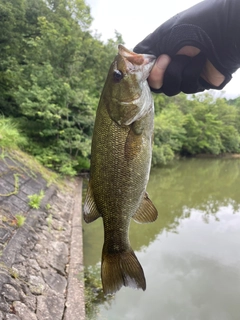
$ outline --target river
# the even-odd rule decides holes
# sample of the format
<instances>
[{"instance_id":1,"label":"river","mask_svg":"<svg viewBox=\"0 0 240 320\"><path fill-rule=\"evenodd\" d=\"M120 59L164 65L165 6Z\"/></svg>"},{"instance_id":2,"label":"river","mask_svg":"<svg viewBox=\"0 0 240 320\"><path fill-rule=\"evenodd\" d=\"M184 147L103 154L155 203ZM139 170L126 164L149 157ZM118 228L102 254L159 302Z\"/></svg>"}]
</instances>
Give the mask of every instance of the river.
<instances>
[{"instance_id":1,"label":"river","mask_svg":"<svg viewBox=\"0 0 240 320\"><path fill-rule=\"evenodd\" d=\"M138 224L132 221L130 231L130 238L131 244L144 270L147 283L147 288L145 292L124 287L110 300L98 306L97 320L194 320L240 320L240 159L186 159L175 162L169 166L152 170L147 190L151 199L157 208L159 213L158 220L151 224ZM98 220L88 225L84 223L84 262L86 267L93 266L99 269L103 239L102 220Z\"/></svg>"}]
</instances>

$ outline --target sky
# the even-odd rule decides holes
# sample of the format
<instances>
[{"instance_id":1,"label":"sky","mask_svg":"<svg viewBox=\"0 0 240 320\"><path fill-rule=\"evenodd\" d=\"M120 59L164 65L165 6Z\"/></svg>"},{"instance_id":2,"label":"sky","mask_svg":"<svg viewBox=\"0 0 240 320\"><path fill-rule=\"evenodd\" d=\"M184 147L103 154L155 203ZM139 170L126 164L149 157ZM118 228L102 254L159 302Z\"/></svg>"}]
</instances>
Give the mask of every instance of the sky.
<instances>
[{"instance_id":1,"label":"sky","mask_svg":"<svg viewBox=\"0 0 240 320\"><path fill-rule=\"evenodd\" d=\"M92 30L101 35L101 39L105 41L110 38L114 38L114 33L116 29L122 35L125 45L129 49L133 49L133 47L150 33L154 31L161 24L174 15L200 2L200 0L121 0L84 0L91 7L91 16L93 17ZM229 84L224 88L224 97L233 98L240 96L240 71L237 71L233 76L233 78Z\"/></svg>"}]
</instances>

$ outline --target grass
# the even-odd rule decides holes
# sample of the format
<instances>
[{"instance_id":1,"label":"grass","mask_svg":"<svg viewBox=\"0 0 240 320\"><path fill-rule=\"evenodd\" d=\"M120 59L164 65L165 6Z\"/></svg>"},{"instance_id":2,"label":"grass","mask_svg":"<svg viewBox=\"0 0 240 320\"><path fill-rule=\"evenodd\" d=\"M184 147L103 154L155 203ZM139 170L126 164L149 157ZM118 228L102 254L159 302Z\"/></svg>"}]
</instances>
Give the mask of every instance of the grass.
<instances>
[{"instance_id":1,"label":"grass","mask_svg":"<svg viewBox=\"0 0 240 320\"><path fill-rule=\"evenodd\" d=\"M42 189L39 194L35 194L31 195L28 196L29 200L28 204L31 208L38 209L39 209L41 204L41 200L42 200L44 196L44 192Z\"/></svg>"},{"instance_id":2,"label":"grass","mask_svg":"<svg viewBox=\"0 0 240 320\"><path fill-rule=\"evenodd\" d=\"M2 117L0 117L0 147L5 148L23 147L23 146L27 144L27 140L19 131L15 122L10 118L6 118Z\"/></svg>"},{"instance_id":3,"label":"grass","mask_svg":"<svg viewBox=\"0 0 240 320\"><path fill-rule=\"evenodd\" d=\"M60 187L64 186L63 181L60 176L56 173L46 168L41 164L32 156L24 152L17 148L13 149L4 150L6 154L11 160L16 161L16 165L18 165L17 161L23 164L21 168L22 172L23 171L29 176L34 179L38 178L37 177L36 173L40 173L43 178L47 181L47 185L49 186L54 183L59 185L59 187Z\"/></svg>"},{"instance_id":4,"label":"grass","mask_svg":"<svg viewBox=\"0 0 240 320\"><path fill-rule=\"evenodd\" d=\"M60 176L60 175L46 168L37 161L36 158L20 150L24 149L24 147L28 145L27 139L24 135L18 128L17 123L13 119L0 116L0 157L3 161L7 157L13 161L16 161L16 166L19 167L18 162L22 163L21 171L25 171L24 173L33 178L37 178L36 173L40 173L43 178L47 181L48 186L53 183L57 184L60 188L64 186L63 181ZM27 172L25 168L26 168L27 166Z\"/></svg>"},{"instance_id":5,"label":"grass","mask_svg":"<svg viewBox=\"0 0 240 320\"><path fill-rule=\"evenodd\" d=\"M25 223L26 217L22 216L24 215L18 214L15 216L16 220L17 226L20 227Z\"/></svg>"}]
</instances>

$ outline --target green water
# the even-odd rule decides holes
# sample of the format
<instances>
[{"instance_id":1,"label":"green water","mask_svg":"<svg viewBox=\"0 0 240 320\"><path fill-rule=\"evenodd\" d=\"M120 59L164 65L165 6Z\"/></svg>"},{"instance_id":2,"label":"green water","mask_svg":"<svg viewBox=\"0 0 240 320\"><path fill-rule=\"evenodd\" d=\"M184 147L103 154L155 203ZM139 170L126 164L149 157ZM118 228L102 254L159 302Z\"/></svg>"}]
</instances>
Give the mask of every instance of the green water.
<instances>
[{"instance_id":1,"label":"green water","mask_svg":"<svg viewBox=\"0 0 240 320\"><path fill-rule=\"evenodd\" d=\"M147 282L147 288L145 292L123 287L110 302L100 305L97 319L118 320L240 320L240 160L192 159L179 161L169 167L152 170L148 188L149 195L159 212L159 218L155 223L143 225L132 222L130 232L130 238L132 246L144 270ZM102 220L100 220L88 225L84 224L84 258L86 267L99 265L103 239Z\"/></svg>"}]
</instances>

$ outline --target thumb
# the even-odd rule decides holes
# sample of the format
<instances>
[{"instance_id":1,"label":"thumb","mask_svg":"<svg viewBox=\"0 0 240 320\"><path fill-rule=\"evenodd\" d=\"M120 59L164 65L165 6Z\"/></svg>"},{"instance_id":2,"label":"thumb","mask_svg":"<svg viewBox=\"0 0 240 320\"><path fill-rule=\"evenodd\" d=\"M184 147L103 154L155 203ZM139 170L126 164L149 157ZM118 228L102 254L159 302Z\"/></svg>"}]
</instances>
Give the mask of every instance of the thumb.
<instances>
[{"instance_id":1,"label":"thumb","mask_svg":"<svg viewBox=\"0 0 240 320\"><path fill-rule=\"evenodd\" d=\"M164 74L166 69L171 61L171 57L165 54L161 54L157 59L154 65L148 78L148 80L149 86L153 88L154 89L159 89L162 87L163 83Z\"/></svg>"}]
</instances>

